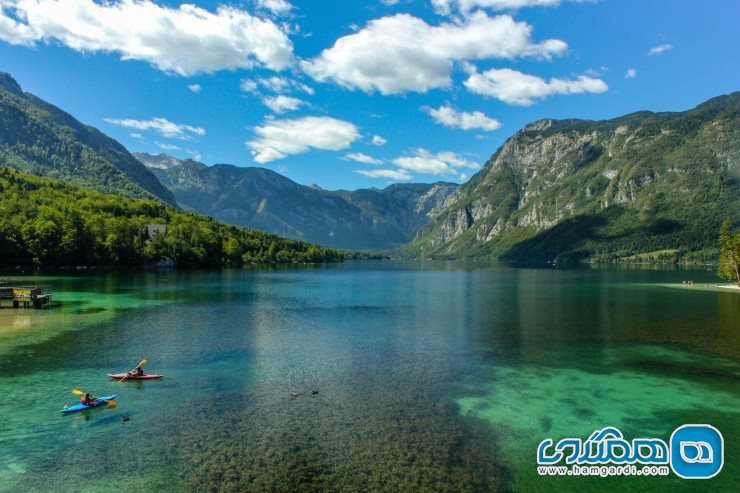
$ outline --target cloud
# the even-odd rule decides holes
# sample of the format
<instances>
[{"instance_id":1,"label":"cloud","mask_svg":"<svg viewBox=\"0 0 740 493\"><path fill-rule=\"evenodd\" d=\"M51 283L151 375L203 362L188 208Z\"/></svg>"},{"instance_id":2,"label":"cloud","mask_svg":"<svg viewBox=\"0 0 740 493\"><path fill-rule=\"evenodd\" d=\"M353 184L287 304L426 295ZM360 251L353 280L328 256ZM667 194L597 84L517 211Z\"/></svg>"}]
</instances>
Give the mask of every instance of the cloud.
<instances>
[{"instance_id":1,"label":"cloud","mask_svg":"<svg viewBox=\"0 0 740 493\"><path fill-rule=\"evenodd\" d=\"M188 85L188 89L194 93L196 93L196 94L200 92L202 88L201 87L199 84L190 84L192 85Z\"/></svg>"},{"instance_id":2,"label":"cloud","mask_svg":"<svg viewBox=\"0 0 740 493\"><path fill-rule=\"evenodd\" d=\"M287 111L292 111L297 109L304 104L304 101L293 97L282 95L278 95L274 97L266 97L262 99L262 102L275 113L281 114Z\"/></svg>"},{"instance_id":3,"label":"cloud","mask_svg":"<svg viewBox=\"0 0 740 493\"><path fill-rule=\"evenodd\" d=\"M414 156L399 157L393 160L394 164L403 169L420 173L437 175L440 174L457 174L457 168L463 168L478 169L480 166L476 163L465 159L453 152L447 151L434 154L427 150L422 148L416 148Z\"/></svg>"},{"instance_id":4,"label":"cloud","mask_svg":"<svg viewBox=\"0 0 740 493\"><path fill-rule=\"evenodd\" d=\"M130 135L131 137L139 140L143 140L143 136L139 133L130 133Z\"/></svg>"},{"instance_id":5,"label":"cloud","mask_svg":"<svg viewBox=\"0 0 740 493\"><path fill-rule=\"evenodd\" d=\"M344 159L358 162L368 164L378 165L383 163L381 159L374 158L362 153L356 152L354 153L349 153L344 156Z\"/></svg>"},{"instance_id":6,"label":"cloud","mask_svg":"<svg viewBox=\"0 0 740 493\"><path fill-rule=\"evenodd\" d=\"M637 74L637 70L634 68L630 68L626 71L625 76L625 78L629 79L633 79L636 78Z\"/></svg>"},{"instance_id":7,"label":"cloud","mask_svg":"<svg viewBox=\"0 0 740 493\"><path fill-rule=\"evenodd\" d=\"M181 150L181 147L175 145L164 143L156 142L155 140L155 144L160 148L164 150Z\"/></svg>"},{"instance_id":8,"label":"cloud","mask_svg":"<svg viewBox=\"0 0 740 493\"><path fill-rule=\"evenodd\" d=\"M667 44L663 44L653 47L647 52L647 56L650 56L659 55L663 53L672 49L673 45L666 43Z\"/></svg>"},{"instance_id":9,"label":"cloud","mask_svg":"<svg viewBox=\"0 0 740 493\"><path fill-rule=\"evenodd\" d=\"M300 91L313 95L315 90L303 83L280 76L265 77L259 78L254 80L244 79L240 82L240 88L246 92L258 93L260 87L267 90L280 94L289 92Z\"/></svg>"},{"instance_id":10,"label":"cloud","mask_svg":"<svg viewBox=\"0 0 740 493\"><path fill-rule=\"evenodd\" d=\"M205 130L200 127L195 127L190 125L174 123L164 118L157 117L147 120L125 119L114 119L106 118L105 121L115 125L142 130L151 130L159 134L164 137L185 140L193 140L193 135L200 136L205 135Z\"/></svg>"},{"instance_id":11,"label":"cloud","mask_svg":"<svg viewBox=\"0 0 740 493\"><path fill-rule=\"evenodd\" d=\"M293 85L293 81L285 77L277 76L273 76L271 77L261 78L257 79L258 84L263 87L277 93L282 93L287 91L291 89Z\"/></svg>"},{"instance_id":12,"label":"cloud","mask_svg":"<svg viewBox=\"0 0 740 493\"><path fill-rule=\"evenodd\" d=\"M402 181L410 180L412 178L411 174L407 171L402 169L397 170L393 169L380 169L366 170L358 169L353 172L372 178L384 178Z\"/></svg>"},{"instance_id":13,"label":"cloud","mask_svg":"<svg viewBox=\"0 0 740 493\"><path fill-rule=\"evenodd\" d=\"M361 90L368 93L396 94L411 91L423 93L434 88L451 86L451 72L455 61L479 59L514 59L518 57L534 57L548 59L565 51L568 45L561 40L551 39L538 43L531 40L532 27L524 22L518 22L508 15L491 17L481 11L476 11L466 18L433 26L418 18L407 14L399 14L372 20L359 31L341 38L315 58L301 62L302 68L317 81L332 81L346 88Z\"/></svg>"},{"instance_id":14,"label":"cloud","mask_svg":"<svg viewBox=\"0 0 740 493\"><path fill-rule=\"evenodd\" d=\"M308 151L310 148L335 151L348 148L355 141L360 138L360 134L356 126L349 122L328 117L302 117L302 118L282 120L268 120L262 125L254 128L256 139L246 142L256 162L265 163Z\"/></svg>"},{"instance_id":15,"label":"cloud","mask_svg":"<svg viewBox=\"0 0 740 493\"><path fill-rule=\"evenodd\" d=\"M76 51L118 53L122 59L144 61L165 72L188 76L199 73L252 67L256 64L275 71L285 68L293 62L293 46L286 33L271 20L259 18L235 7L219 6L214 13L188 3L175 8L161 6L149 0L125 0L97 3L92 0L3 0L0 5L0 39L11 44L33 46L40 42L59 42Z\"/></svg>"},{"instance_id":16,"label":"cloud","mask_svg":"<svg viewBox=\"0 0 740 493\"><path fill-rule=\"evenodd\" d=\"M446 15L450 13L454 10L465 13L469 12L474 9L509 10L515 10L527 7L553 7L561 4L563 0L432 0L432 4L434 8L435 12ZM579 3L594 2L599 0L569 0L572 2Z\"/></svg>"},{"instance_id":17,"label":"cloud","mask_svg":"<svg viewBox=\"0 0 740 493\"><path fill-rule=\"evenodd\" d=\"M491 69L478 74L474 67L469 67L469 78L463 83L471 92L481 95L494 97L511 105L530 106L538 99L542 99L555 94L600 93L607 91L608 87L603 80L581 75L576 80L552 78L548 81L539 77L523 73L510 69Z\"/></svg>"},{"instance_id":18,"label":"cloud","mask_svg":"<svg viewBox=\"0 0 740 493\"><path fill-rule=\"evenodd\" d=\"M257 0L256 4L258 8L269 11L276 15L282 15L286 14L292 10L293 6L289 2L285 0Z\"/></svg>"},{"instance_id":19,"label":"cloud","mask_svg":"<svg viewBox=\"0 0 740 493\"><path fill-rule=\"evenodd\" d=\"M459 112L449 105L444 105L437 109L422 106L422 110L428 113L436 122L449 127L458 128L464 130L471 130L478 129L486 131L492 131L501 127L501 123L498 120L488 117L480 111L468 112Z\"/></svg>"},{"instance_id":20,"label":"cloud","mask_svg":"<svg viewBox=\"0 0 740 493\"><path fill-rule=\"evenodd\" d=\"M377 146L382 146L386 144L387 140L384 138L378 135L374 135L372 139L372 144L376 145Z\"/></svg>"},{"instance_id":21,"label":"cloud","mask_svg":"<svg viewBox=\"0 0 740 493\"><path fill-rule=\"evenodd\" d=\"M594 77L600 77L604 75L604 73L608 72L609 68L603 65L598 68L599 69L589 68L584 71L584 74Z\"/></svg>"},{"instance_id":22,"label":"cloud","mask_svg":"<svg viewBox=\"0 0 740 493\"><path fill-rule=\"evenodd\" d=\"M247 92L254 93L258 93L258 84L256 81L248 79L241 79L239 86L242 91Z\"/></svg>"},{"instance_id":23,"label":"cloud","mask_svg":"<svg viewBox=\"0 0 740 493\"><path fill-rule=\"evenodd\" d=\"M400 1L398 0L381 0L381 2L385 5L390 6L395 5Z\"/></svg>"},{"instance_id":24,"label":"cloud","mask_svg":"<svg viewBox=\"0 0 740 493\"><path fill-rule=\"evenodd\" d=\"M256 93L258 92L258 84L256 81L248 79L242 79L240 82L240 89L245 92Z\"/></svg>"}]
</instances>

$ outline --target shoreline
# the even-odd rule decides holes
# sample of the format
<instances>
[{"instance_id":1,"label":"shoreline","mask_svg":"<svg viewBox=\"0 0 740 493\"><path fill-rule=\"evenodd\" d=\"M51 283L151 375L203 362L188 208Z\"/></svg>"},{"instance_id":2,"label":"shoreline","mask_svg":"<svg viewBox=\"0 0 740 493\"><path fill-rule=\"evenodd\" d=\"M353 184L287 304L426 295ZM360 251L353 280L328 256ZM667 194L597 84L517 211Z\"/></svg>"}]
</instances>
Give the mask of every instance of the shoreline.
<instances>
[{"instance_id":1,"label":"shoreline","mask_svg":"<svg viewBox=\"0 0 740 493\"><path fill-rule=\"evenodd\" d=\"M731 284L729 285L714 285L713 287L717 289L721 289L730 291L734 291L740 293L740 286L738 285Z\"/></svg>"},{"instance_id":2,"label":"shoreline","mask_svg":"<svg viewBox=\"0 0 740 493\"><path fill-rule=\"evenodd\" d=\"M687 283L660 283L661 286L675 289L679 288L695 290L706 291L737 293L740 294L740 286L733 284L719 284L697 283L685 284Z\"/></svg>"}]
</instances>

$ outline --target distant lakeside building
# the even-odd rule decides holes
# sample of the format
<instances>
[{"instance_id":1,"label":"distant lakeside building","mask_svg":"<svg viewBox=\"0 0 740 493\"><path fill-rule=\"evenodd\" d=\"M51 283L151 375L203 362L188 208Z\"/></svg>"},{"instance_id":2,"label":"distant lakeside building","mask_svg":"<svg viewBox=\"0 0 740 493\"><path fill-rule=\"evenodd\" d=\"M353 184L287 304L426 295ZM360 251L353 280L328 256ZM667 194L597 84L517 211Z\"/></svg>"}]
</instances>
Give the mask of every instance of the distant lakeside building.
<instances>
[{"instance_id":1,"label":"distant lakeside building","mask_svg":"<svg viewBox=\"0 0 740 493\"><path fill-rule=\"evenodd\" d=\"M167 224L147 224L147 232L149 240L153 239L157 234L162 234L166 233L167 228Z\"/></svg>"}]
</instances>

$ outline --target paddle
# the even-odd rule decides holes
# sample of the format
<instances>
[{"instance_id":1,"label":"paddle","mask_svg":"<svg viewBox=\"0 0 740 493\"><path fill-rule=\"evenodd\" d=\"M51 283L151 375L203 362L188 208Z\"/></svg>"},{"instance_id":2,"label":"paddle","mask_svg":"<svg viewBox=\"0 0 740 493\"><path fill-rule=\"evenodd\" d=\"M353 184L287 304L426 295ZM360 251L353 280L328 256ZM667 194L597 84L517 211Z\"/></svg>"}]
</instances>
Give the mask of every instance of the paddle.
<instances>
[{"instance_id":1,"label":"paddle","mask_svg":"<svg viewBox=\"0 0 740 493\"><path fill-rule=\"evenodd\" d=\"M119 383L124 381L133 371L135 368L130 372L126 373L126 374L120 381L119 379ZM146 359L142 359L138 364L137 366L141 366L147 363L147 361Z\"/></svg>"},{"instance_id":2,"label":"paddle","mask_svg":"<svg viewBox=\"0 0 740 493\"><path fill-rule=\"evenodd\" d=\"M83 391L78 389L74 389L73 388L72 393L76 395L85 395L86 392ZM112 400L108 400L104 401L111 407L115 407L117 405L116 401L111 399ZM96 399L97 400L100 398Z\"/></svg>"}]
</instances>

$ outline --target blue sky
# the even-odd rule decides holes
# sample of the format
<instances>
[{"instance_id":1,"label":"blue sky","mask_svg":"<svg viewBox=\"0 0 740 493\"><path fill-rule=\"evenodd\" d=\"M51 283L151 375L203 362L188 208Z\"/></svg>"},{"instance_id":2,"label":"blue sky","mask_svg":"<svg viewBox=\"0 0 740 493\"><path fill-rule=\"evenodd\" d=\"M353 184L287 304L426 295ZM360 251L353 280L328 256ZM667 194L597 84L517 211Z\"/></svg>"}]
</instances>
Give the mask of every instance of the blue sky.
<instances>
[{"instance_id":1,"label":"blue sky","mask_svg":"<svg viewBox=\"0 0 740 493\"><path fill-rule=\"evenodd\" d=\"M119 140L130 150L197 158L203 162L269 167L301 183L333 188L382 187L394 182L466 181L506 139L528 122L543 118L604 119L639 110L670 111L688 109L711 97L738 89L738 38L736 26L740 4L732 0L695 1L567 0L313 0L258 0L228 4L198 0L195 7L182 7L180 2L112 1L106 5L88 0L1 0L0 5L0 70L9 72L28 90Z\"/></svg>"}]
</instances>

